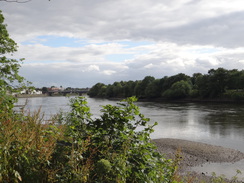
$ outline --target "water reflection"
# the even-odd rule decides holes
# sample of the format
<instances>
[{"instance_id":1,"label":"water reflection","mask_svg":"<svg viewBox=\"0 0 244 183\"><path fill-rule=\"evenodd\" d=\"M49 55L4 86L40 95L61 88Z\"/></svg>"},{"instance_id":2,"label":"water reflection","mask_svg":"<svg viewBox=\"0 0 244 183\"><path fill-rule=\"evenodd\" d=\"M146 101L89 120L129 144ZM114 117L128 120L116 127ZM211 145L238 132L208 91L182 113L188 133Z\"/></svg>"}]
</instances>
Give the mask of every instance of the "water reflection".
<instances>
[{"instance_id":1,"label":"water reflection","mask_svg":"<svg viewBox=\"0 0 244 183\"><path fill-rule=\"evenodd\" d=\"M166 103L144 102L137 102L137 104L140 108L143 114L151 119L151 123L158 122L155 131L152 135L152 138L177 138L202 142L204 142L215 145L219 145L236 149L238 149L244 152L244 132L243 134L244 126L244 105L222 104L175 103ZM27 107L32 111L36 110L41 107L43 112L48 116L55 114L61 110L64 111L68 111L69 109L68 103L69 99L65 97L41 97L39 98L29 98L28 101ZM93 117L99 117L101 106L103 105L110 104L114 105L119 101L114 101L103 99L99 99L87 98L88 104L92 110ZM23 104L26 99L20 99L18 104Z\"/></svg>"},{"instance_id":2,"label":"water reflection","mask_svg":"<svg viewBox=\"0 0 244 183\"><path fill-rule=\"evenodd\" d=\"M165 137L174 138L178 138L203 142L209 143L215 145L220 145L231 148L238 149L244 152L244 148L243 144L244 136L243 132L244 128L244 106L242 105L204 104L198 104L190 103L186 104L178 103L139 103L139 105L145 114L149 114L152 121L158 121L159 124L155 130L155 133L151 136L154 138L160 138Z\"/></svg>"}]
</instances>

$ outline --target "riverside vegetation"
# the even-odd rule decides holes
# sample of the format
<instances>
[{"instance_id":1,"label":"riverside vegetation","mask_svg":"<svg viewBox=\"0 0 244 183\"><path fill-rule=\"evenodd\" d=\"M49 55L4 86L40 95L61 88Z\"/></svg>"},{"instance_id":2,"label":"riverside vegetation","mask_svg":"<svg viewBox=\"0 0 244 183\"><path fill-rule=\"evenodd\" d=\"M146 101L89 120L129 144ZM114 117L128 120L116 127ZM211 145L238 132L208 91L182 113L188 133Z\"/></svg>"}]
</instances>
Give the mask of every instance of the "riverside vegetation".
<instances>
[{"instance_id":1,"label":"riverside vegetation","mask_svg":"<svg viewBox=\"0 0 244 183\"><path fill-rule=\"evenodd\" d=\"M178 163L180 158L179 153L174 160L167 159L157 151L157 148L150 138L150 134L153 130L154 125L150 126L148 124L149 119L144 117L140 112L138 107L134 104L135 96L119 102L117 106L107 105L102 107L100 117L93 119L85 98L82 97L72 98L70 103L71 111L66 114L61 114L54 116L50 122L43 123L43 116L39 111L27 114L23 110L19 113L7 110L0 115L0 182L7 183L11 182L36 183L72 182L91 183L107 183L118 182L116 183L134 182L163 183L206 182L196 177L188 175L182 175L177 173ZM210 180L217 183L224 183L227 181L222 177L217 177L214 175ZM136 130L140 126L144 126L142 130ZM236 177L231 181L236 183Z\"/></svg>"},{"instance_id":2,"label":"riverside vegetation","mask_svg":"<svg viewBox=\"0 0 244 183\"><path fill-rule=\"evenodd\" d=\"M153 130L153 126L147 126L148 119L141 114L137 106L133 104L135 98L130 98L116 106L107 105L102 108L103 115L96 119L92 119L85 98L80 97L71 100L71 112L66 115L59 115L50 123L44 125L39 111L33 114L24 115L24 112L20 113L11 112L1 113L0 119L1 121L0 136L0 182L68 182L172 182L176 168L174 161L166 159L156 151L156 146L150 142L150 134ZM136 131L137 126L144 126L145 128L141 131ZM58 126L57 122L61 123Z\"/></svg>"},{"instance_id":3,"label":"riverside vegetation","mask_svg":"<svg viewBox=\"0 0 244 183\"><path fill-rule=\"evenodd\" d=\"M176 99L207 100L211 100L215 99L220 100L244 101L244 70L237 71L237 69L229 70L222 68L216 69L210 69L207 74L195 73L192 77L182 73L172 76L168 77L166 76L160 79L156 79L151 76L146 76L143 80L131 81L125 81L115 82L111 84L106 85L102 83L98 83L93 86L90 90L88 94L91 97L121 98L135 96L141 99L152 99L156 98L171 99L169 100Z\"/></svg>"}]
</instances>

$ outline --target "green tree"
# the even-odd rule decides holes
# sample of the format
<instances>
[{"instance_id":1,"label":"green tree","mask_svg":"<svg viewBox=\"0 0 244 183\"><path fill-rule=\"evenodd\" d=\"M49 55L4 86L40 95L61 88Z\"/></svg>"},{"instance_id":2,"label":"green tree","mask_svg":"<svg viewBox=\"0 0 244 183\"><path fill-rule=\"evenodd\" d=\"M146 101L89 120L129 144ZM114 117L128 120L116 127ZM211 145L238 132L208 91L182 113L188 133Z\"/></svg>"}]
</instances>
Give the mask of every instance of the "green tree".
<instances>
[{"instance_id":1,"label":"green tree","mask_svg":"<svg viewBox=\"0 0 244 183\"><path fill-rule=\"evenodd\" d=\"M229 75L227 85L228 89L237 89L235 90L241 89L241 76L242 72L241 72L236 69L231 70L229 71Z\"/></svg>"},{"instance_id":2,"label":"green tree","mask_svg":"<svg viewBox=\"0 0 244 183\"><path fill-rule=\"evenodd\" d=\"M156 98L161 96L160 81L159 79L155 79L153 82L149 83L145 91L145 94L147 98Z\"/></svg>"},{"instance_id":3,"label":"green tree","mask_svg":"<svg viewBox=\"0 0 244 183\"><path fill-rule=\"evenodd\" d=\"M123 97L123 88L120 82L114 82L113 85L113 93L115 97Z\"/></svg>"},{"instance_id":4,"label":"green tree","mask_svg":"<svg viewBox=\"0 0 244 183\"><path fill-rule=\"evenodd\" d=\"M209 95L209 90L210 92L209 85L209 75L205 74L204 75L200 75L198 76L196 81L194 85L195 86L197 87L198 92L199 96L203 98L207 98Z\"/></svg>"},{"instance_id":5,"label":"green tree","mask_svg":"<svg viewBox=\"0 0 244 183\"><path fill-rule=\"evenodd\" d=\"M217 68L219 69L211 69L208 71L209 77L209 82L208 80L209 85L208 92L209 97L219 97L226 91L228 80L228 71L226 69L222 68Z\"/></svg>"},{"instance_id":6,"label":"green tree","mask_svg":"<svg viewBox=\"0 0 244 183\"><path fill-rule=\"evenodd\" d=\"M15 91L17 87L18 87L23 83L24 79L24 78L19 75L19 72L20 64L23 59L18 60L10 58L13 54L13 53L17 51L17 46L16 42L12 39L11 39L4 23L4 17L1 11L0 12L0 108L1 106L0 113L5 107L9 110L13 109L13 104L15 100L14 98L7 94Z\"/></svg>"},{"instance_id":7,"label":"green tree","mask_svg":"<svg viewBox=\"0 0 244 183\"><path fill-rule=\"evenodd\" d=\"M100 91L101 91L102 87L106 85L102 83L98 83L96 84L89 90L88 95L91 97L97 97L98 96Z\"/></svg>"},{"instance_id":8,"label":"green tree","mask_svg":"<svg viewBox=\"0 0 244 183\"><path fill-rule=\"evenodd\" d=\"M42 89L41 89L43 94L46 94L48 92L48 88L46 87L42 87Z\"/></svg>"},{"instance_id":9,"label":"green tree","mask_svg":"<svg viewBox=\"0 0 244 183\"><path fill-rule=\"evenodd\" d=\"M244 70L242 70L240 76L240 89L244 90Z\"/></svg>"},{"instance_id":10,"label":"green tree","mask_svg":"<svg viewBox=\"0 0 244 183\"><path fill-rule=\"evenodd\" d=\"M191 93L191 97L199 97L200 95L200 87L202 87L198 84L200 84L200 81L203 76L201 73L194 73L192 77L191 76L192 89Z\"/></svg>"},{"instance_id":11,"label":"green tree","mask_svg":"<svg viewBox=\"0 0 244 183\"><path fill-rule=\"evenodd\" d=\"M162 88L163 88L162 91L163 92L169 89L170 89L171 86L178 81L184 80L185 81L191 80L190 79L190 77L182 73L179 73L179 74L169 77L165 77L164 80Z\"/></svg>"},{"instance_id":12,"label":"green tree","mask_svg":"<svg viewBox=\"0 0 244 183\"><path fill-rule=\"evenodd\" d=\"M135 80L134 94L135 96L139 97L141 92L141 83L142 81L141 80L137 80L136 82Z\"/></svg>"},{"instance_id":13,"label":"green tree","mask_svg":"<svg viewBox=\"0 0 244 183\"><path fill-rule=\"evenodd\" d=\"M125 87L124 85L124 89L125 97L130 97L136 94L134 94L134 90L136 83L135 82L130 80L131 81L126 82Z\"/></svg>"},{"instance_id":14,"label":"green tree","mask_svg":"<svg viewBox=\"0 0 244 183\"><path fill-rule=\"evenodd\" d=\"M164 97L175 99L184 98L190 95L191 89L191 85L186 81L182 80L180 81L179 81L173 84L171 88L165 91L163 94Z\"/></svg>"},{"instance_id":15,"label":"green tree","mask_svg":"<svg viewBox=\"0 0 244 183\"><path fill-rule=\"evenodd\" d=\"M110 84L109 84L106 89L106 97L110 98L113 97L114 97L114 93L113 90L114 92L113 88L114 86Z\"/></svg>"},{"instance_id":16,"label":"green tree","mask_svg":"<svg viewBox=\"0 0 244 183\"><path fill-rule=\"evenodd\" d=\"M145 94L147 86L155 80L155 78L151 76L147 76L140 82L138 82L136 88L135 87L136 92L137 93L135 93L138 98L145 98L146 96L146 92Z\"/></svg>"}]
</instances>

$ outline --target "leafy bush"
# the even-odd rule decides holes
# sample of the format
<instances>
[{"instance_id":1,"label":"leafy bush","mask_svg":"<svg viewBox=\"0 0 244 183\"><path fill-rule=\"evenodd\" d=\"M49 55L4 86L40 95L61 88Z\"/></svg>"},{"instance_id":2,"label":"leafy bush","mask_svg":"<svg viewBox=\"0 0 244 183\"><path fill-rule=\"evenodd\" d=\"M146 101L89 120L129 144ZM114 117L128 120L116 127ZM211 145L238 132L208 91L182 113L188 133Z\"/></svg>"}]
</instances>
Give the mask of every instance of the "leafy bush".
<instances>
[{"instance_id":1,"label":"leafy bush","mask_svg":"<svg viewBox=\"0 0 244 183\"><path fill-rule=\"evenodd\" d=\"M230 98L234 100L239 100L237 101L242 100L244 100L244 91L229 90L224 93L224 97Z\"/></svg>"},{"instance_id":2,"label":"leafy bush","mask_svg":"<svg viewBox=\"0 0 244 183\"><path fill-rule=\"evenodd\" d=\"M132 97L122 101L116 106L109 105L103 106L101 118L92 119L85 98L79 97L80 98L72 99L71 104L72 109L67 118L67 124L69 127L67 132L67 136L71 137L72 148L72 152L70 156L70 162L76 161L70 177L65 176L67 181L71 181L70 178L79 177L81 182L171 182L175 169L172 165L172 161L166 159L156 151L156 146L151 142L150 135L153 131L153 127L157 124L150 126L148 124L149 119L139 112L139 108L133 103L137 100L133 97ZM84 169L77 169L78 165ZM145 127L141 130L137 129L140 127ZM102 166L104 170L100 170Z\"/></svg>"}]
</instances>

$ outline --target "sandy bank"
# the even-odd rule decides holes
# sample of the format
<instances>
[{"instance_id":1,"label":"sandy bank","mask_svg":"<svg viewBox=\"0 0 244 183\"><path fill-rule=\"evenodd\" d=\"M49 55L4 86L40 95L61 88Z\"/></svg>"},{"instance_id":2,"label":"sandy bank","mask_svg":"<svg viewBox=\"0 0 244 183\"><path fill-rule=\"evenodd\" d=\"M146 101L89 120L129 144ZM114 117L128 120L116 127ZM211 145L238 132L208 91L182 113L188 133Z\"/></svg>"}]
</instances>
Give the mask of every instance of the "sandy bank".
<instances>
[{"instance_id":1,"label":"sandy bank","mask_svg":"<svg viewBox=\"0 0 244 183\"><path fill-rule=\"evenodd\" d=\"M163 138L161 139L154 139L153 141L157 145L159 152L165 154L170 157L171 156L178 150L180 150L182 155L182 158L184 162L188 166L194 166L202 164L208 162L235 162L244 159L244 153L240 152L240 151L228 148L203 143L184 140L176 139Z\"/></svg>"}]
</instances>

